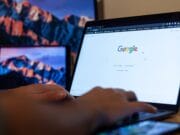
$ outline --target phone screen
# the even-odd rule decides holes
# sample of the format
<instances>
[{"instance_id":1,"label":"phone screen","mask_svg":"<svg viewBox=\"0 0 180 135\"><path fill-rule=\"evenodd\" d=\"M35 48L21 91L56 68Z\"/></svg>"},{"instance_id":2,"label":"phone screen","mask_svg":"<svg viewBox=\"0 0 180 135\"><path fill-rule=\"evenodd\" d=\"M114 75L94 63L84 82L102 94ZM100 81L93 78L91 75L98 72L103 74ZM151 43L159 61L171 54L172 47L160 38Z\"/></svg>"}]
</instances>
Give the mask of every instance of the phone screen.
<instances>
[{"instance_id":1,"label":"phone screen","mask_svg":"<svg viewBox=\"0 0 180 135\"><path fill-rule=\"evenodd\" d=\"M97 135L156 135L169 133L173 131L178 130L180 128L180 124L174 123L163 122L151 121L143 121L145 122L141 122L134 124L126 126L116 129L109 131L103 132Z\"/></svg>"}]
</instances>

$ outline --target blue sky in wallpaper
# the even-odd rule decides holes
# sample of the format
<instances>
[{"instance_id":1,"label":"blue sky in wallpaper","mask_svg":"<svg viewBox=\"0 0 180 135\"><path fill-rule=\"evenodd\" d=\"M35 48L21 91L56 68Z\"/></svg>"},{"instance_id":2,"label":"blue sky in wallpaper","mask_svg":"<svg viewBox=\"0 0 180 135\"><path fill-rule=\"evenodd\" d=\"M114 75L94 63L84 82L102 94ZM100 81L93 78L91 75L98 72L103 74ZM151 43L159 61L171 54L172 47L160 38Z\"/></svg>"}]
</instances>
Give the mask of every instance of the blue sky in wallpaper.
<instances>
[{"instance_id":1,"label":"blue sky in wallpaper","mask_svg":"<svg viewBox=\"0 0 180 135\"><path fill-rule=\"evenodd\" d=\"M43 9L48 11L52 13L57 17L61 19L62 18L67 15L72 14L79 16L87 16L91 18L94 18L94 5L93 0L28 0L34 5L36 5L42 8Z\"/></svg>"}]
</instances>

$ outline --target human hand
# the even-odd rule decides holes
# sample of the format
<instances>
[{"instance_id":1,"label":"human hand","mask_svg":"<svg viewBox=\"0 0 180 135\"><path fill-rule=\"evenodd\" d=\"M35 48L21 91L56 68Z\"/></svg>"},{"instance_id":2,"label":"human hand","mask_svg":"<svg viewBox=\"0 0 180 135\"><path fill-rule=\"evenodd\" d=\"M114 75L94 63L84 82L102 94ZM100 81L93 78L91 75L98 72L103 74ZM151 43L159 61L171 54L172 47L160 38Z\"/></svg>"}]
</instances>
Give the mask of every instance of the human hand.
<instances>
[{"instance_id":1,"label":"human hand","mask_svg":"<svg viewBox=\"0 0 180 135\"><path fill-rule=\"evenodd\" d=\"M0 106L2 114L6 117L3 117L6 123L6 127L7 135L25 135L37 135L41 134L46 135L55 135L64 134L68 135L75 134L90 134L95 132L99 128L112 124L118 120L130 115L136 112L155 112L156 110L153 106L143 103L135 101L136 99L135 95L131 92L127 92L121 89L105 89L97 87L88 93L74 100L70 100L69 102L63 102L62 104L56 105L38 102L33 97L26 96L30 94L23 94L16 92L14 94L10 93L4 96L4 98L0 98ZM32 86L27 86L22 89L28 89L28 87L32 88ZM39 89L36 84L35 89Z\"/></svg>"},{"instance_id":2,"label":"human hand","mask_svg":"<svg viewBox=\"0 0 180 135\"><path fill-rule=\"evenodd\" d=\"M140 102L137 102L137 99L134 93L130 91L126 91L121 89L114 89L108 88L110 89L105 89L98 87L97 87L93 89L88 93L82 96L77 99L77 102L85 107L86 107L87 110L90 110L98 113L102 116L104 116L106 125L104 126L109 125L115 123L117 120L122 119L133 114L137 112L148 112L152 113L156 112L156 108L148 104Z\"/></svg>"}]
</instances>

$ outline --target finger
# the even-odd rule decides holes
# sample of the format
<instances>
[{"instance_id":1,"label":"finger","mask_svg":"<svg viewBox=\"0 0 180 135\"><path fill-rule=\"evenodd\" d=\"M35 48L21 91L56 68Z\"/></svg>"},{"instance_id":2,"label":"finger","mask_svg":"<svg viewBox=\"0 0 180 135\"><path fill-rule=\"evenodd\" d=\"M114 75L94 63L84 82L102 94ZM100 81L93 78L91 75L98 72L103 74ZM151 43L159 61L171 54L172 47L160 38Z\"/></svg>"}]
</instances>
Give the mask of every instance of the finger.
<instances>
[{"instance_id":1,"label":"finger","mask_svg":"<svg viewBox=\"0 0 180 135\"><path fill-rule=\"evenodd\" d=\"M65 98L71 99L71 97L67 91L62 87L57 85L37 85L39 86L34 88L38 91L38 93L34 93L33 96L38 99L48 101L55 101L62 100L67 99Z\"/></svg>"},{"instance_id":2,"label":"finger","mask_svg":"<svg viewBox=\"0 0 180 135\"><path fill-rule=\"evenodd\" d=\"M74 97L68 93L68 96L67 94L66 99L71 100L75 100L75 97Z\"/></svg>"},{"instance_id":3,"label":"finger","mask_svg":"<svg viewBox=\"0 0 180 135\"><path fill-rule=\"evenodd\" d=\"M120 92L118 93L124 94L129 101L137 101L137 98L134 92L132 91L126 91L123 89L115 89L115 91Z\"/></svg>"},{"instance_id":4,"label":"finger","mask_svg":"<svg viewBox=\"0 0 180 135\"><path fill-rule=\"evenodd\" d=\"M50 90L53 91L59 91L66 90L62 87L54 84L52 85L53 84L46 85L48 84L38 84L34 85L30 85L27 87L23 87L28 89L26 90L35 94L42 93L44 93Z\"/></svg>"},{"instance_id":5,"label":"finger","mask_svg":"<svg viewBox=\"0 0 180 135\"><path fill-rule=\"evenodd\" d=\"M48 101L46 102L53 101L61 101L65 99L66 99L67 95L67 93L65 92L60 92L48 91L44 93L42 93L37 95L36 98L42 101Z\"/></svg>"},{"instance_id":6,"label":"finger","mask_svg":"<svg viewBox=\"0 0 180 135\"><path fill-rule=\"evenodd\" d=\"M27 93L30 94L39 94L44 93L50 90L48 89L47 89L46 85L42 84L34 84L30 85L21 87L20 91L21 90L22 90Z\"/></svg>"},{"instance_id":7,"label":"finger","mask_svg":"<svg viewBox=\"0 0 180 135\"><path fill-rule=\"evenodd\" d=\"M58 85L46 85L47 87L45 88L49 89L48 88L52 90L57 93L60 92L58 93L62 93L59 95L64 94L67 96L63 97L67 99L73 99L71 100L76 99L74 97L70 95L68 91L62 87ZM61 97L61 99L62 99L62 98Z\"/></svg>"},{"instance_id":8,"label":"finger","mask_svg":"<svg viewBox=\"0 0 180 135\"><path fill-rule=\"evenodd\" d=\"M71 100L74 100L75 98L67 93L68 92L63 92L57 93L50 91L52 92L48 92L41 94L39 97L42 99L40 100L49 101L58 101L69 100L67 101Z\"/></svg>"},{"instance_id":9,"label":"finger","mask_svg":"<svg viewBox=\"0 0 180 135\"><path fill-rule=\"evenodd\" d=\"M140 112L146 112L153 113L157 112L157 108L149 104L148 104L141 102L130 102L130 106L132 110L133 113Z\"/></svg>"},{"instance_id":10,"label":"finger","mask_svg":"<svg viewBox=\"0 0 180 135\"><path fill-rule=\"evenodd\" d=\"M66 91L63 87L58 85L52 84L50 84L46 85L48 84L44 85L45 89L49 90L48 89L50 90L57 91Z\"/></svg>"},{"instance_id":11,"label":"finger","mask_svg":"<svg viewBox=\"0 0 180 135\"><path fill-rule=\"evenodd\" d=\"M131 91L129 91L125 92L126 95L128 100L131 101L137 101L137 98L135 93Z\"/></svg>"}]
</instances>

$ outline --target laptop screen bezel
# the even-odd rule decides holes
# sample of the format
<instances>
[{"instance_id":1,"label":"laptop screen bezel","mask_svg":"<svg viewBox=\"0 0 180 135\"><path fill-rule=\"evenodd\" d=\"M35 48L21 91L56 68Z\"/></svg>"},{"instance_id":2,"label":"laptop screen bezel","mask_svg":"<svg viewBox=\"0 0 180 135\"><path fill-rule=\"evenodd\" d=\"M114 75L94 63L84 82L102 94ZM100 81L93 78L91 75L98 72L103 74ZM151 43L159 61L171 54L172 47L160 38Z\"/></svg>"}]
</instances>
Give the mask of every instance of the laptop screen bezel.
<instances>
[{"instance_id":1,"label":"laptop screen bezel","mask_svg":"<svg viewBox=\"0 0 180 135\"><path fill-rule=\"evenodd\" d=\"M56 46L44 45L32 46L34 45L30 46L32 45L25 46L27 45L0 45L0 52L2 48L64 48L65 50L65 60L66 64L65 62L66 69L65 67L66 72L65 70L66 74L66 78L65 82L66 84L65 88L67 89L69 88L70 80L70 69L71 71L70 66L71 68L70 63L70 47L68 46Z\"/></svg>"},{"instance_id":2,"label":"laptop screen bezel","mask_svg":"<svg viewBox=\"0 0 180 135\"><path fill-rule=\"evenodd\" d=\"M78 52L77 57L74 68L72 75L71 81L69 89L70 92L72 85L75 74L76 69L78 62L79 57L81 52L82 45L83 43L84 37L86 33L87 28L90 27L94 26L109 27L113 26L114 27L118 26L118 27L122 26L137 25L150 24L157 23L161 23L178 22L176 21L180 22L180 12L174 12L170 13L154 14L150 15L138 16L122 18L114 19L103 20L87 22L87 23L84 30L82 40L81 38L81 43ZM176 105L163 104L155 103L148 103L157 107L157 108L169 110L173 110L173 111L177 112L179 107L180 101L180 87L179 90L178 99Z\"/></svg>"}]
</instances>

